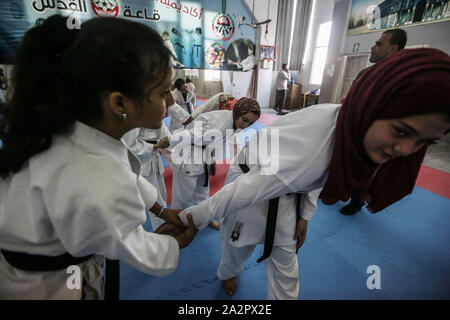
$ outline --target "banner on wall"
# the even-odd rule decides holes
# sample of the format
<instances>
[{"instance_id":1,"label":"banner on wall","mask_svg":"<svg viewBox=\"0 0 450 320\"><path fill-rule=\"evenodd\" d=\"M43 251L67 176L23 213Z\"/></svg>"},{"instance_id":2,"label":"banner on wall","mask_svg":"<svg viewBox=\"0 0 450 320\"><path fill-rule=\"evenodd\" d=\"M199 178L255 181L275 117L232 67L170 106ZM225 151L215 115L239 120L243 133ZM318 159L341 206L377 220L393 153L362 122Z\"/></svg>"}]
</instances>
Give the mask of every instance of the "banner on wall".
<instances>
[{"instance_id":1,"label":"banner on wall","mask_svg":"<svg viewBox=\"0 0 450 320\"><path fill-rule=\"evenodd\" d=\"M12 59L25 32L37 24L41 24L48 17L55 14L60 14L67 17L67 28L80 28L83 22L95 17L114 17L127 19L148 25L158 32L175 58L173 62L175 68L233 70L249 71L247 65L254 59L255 48L256 30L247 25L240 25L242 21L251 19L251 13L243 1L229 1L229 7L226 0L199 0L195 1L165 0L19 0L15 1L7 0L0 0L0 63L11 63Z\"/></svg>"},{"instance_id":2,"label":"banner on wall","mask_svg":"<svg viewBox=\"0 0 450 320\"><path fill-rule=\"evenodd\" d=\"M355 35L379 31L385 29L400 27L446 21L450 20L450 0L386 0L382 1L378 0L353 0L352 5L348 29L348 35Z\"/></svg>"}]
</instances>

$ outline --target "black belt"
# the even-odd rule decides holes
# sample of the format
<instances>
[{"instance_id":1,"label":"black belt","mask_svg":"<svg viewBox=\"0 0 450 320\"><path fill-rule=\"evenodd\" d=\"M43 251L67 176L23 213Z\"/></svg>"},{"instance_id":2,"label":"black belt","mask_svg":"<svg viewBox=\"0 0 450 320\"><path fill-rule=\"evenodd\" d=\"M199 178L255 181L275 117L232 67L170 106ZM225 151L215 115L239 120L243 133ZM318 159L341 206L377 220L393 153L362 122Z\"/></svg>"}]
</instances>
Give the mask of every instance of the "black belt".
<instances>
[{"instance_id":1,"label":"black belt","mask_svg":"<svg viewBox=\"0 0 450 320\"><path fill-rule=\"evenodd\" d=\"M209 175L208 166L205 162L204 165L204 174L205 178L204 179L204 183L203 187L208 187L209 181Z\"/></svg>"},{"instance_id":2,"label":"black belt","mask_svg":"<svg viewBox=\"0 0 450 320\"><path fill-rule=\"evenodd\" d=\"M105 300L119 300L120 286L120 260L114 260L106 259L105 285Z\"/></svg>"},{"instance_id":3,"label":"black belt","mask_svg":"<svg viewBox=\"0 0 450 320\"><path fill-rule=\"evenodd\" d=\"M268 214L267 217L266 226L263 255L257 260L258 263L261 262L270 256L273 246L274 238L276 227L277 214L278 212L279 197L274 198L269 200ZM301 198L301 193L296 193L296 215L297 223L300 218ZM250 170L247 164L239 164L240 169L245 173L246 173ZM299 250L297 248L296 252Z\"/></svg>"},{"instance_id":4,"label":"black belt","mask_svg":"<svg viewBox=\"0 0 450 320\"><path fill-rule=\"evenodd\" d=\"M42 272L62 270L67 268L72 265L77 265L91 258L94 255L90 255L82 257L75 257L67 253L57 256L34 255L21 252L18 252L1 249L1 252L6 261L15 268L26 271ZM120 278L120 267L119 260L112 260L106 259L106 270L105 293L105 300L119 300Z\"/></svg>"},{"instance_id":5,"label":"black belt","mask_svg":"<svg viewBox=\"0 0 450 320\"><path fill-rule=\"evenodd\" d=\"M193 48L192 49L192 55L194 55L194 49L196 49L196 55L198 55L200 50L201 53L201 49L202 45L200 45L194 44Z\"/></svg>"},{"instance_id":6,"label":"black belt","mask_svg":"<svg viewBox=\"0 0 450 320\"><path fill-rule=\"evenodd\" d=\"M190 102L186 102L186 107L188 111L189 114L193 114L191 113L193 112L191 107Z\"/></svg>"},{"instance_id":7,"label":"black belt","mask_svg":"<svg viewBox=\"0 0 450 320\"><path fill-rule=\"evenodd\" d=\"M209 173L208 166L205 162L204 164L204 183L203 187L208 187L209 183ZM202 144L202 148L203 150L207 147L203 145ZM190 145L194 147L198 145L192 144Z\"/></svg>"}]
</instances>

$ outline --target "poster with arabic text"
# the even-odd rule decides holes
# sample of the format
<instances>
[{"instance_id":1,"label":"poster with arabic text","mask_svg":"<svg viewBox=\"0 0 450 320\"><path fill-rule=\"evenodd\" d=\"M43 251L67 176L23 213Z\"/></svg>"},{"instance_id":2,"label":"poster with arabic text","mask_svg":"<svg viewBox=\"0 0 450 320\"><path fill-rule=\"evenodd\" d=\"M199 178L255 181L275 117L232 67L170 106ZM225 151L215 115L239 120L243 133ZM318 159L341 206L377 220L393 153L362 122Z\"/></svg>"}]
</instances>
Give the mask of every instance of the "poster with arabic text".
<instances>
[{"instance_id":1,"label":"poster with arabic text","mask_svg":"<svg viewBox=\"0 0 450 320\"><path fill-rule=\"evenodd\" d=\"M178 68L201 69L232 69L244 71L244 61L252 58L256 36L256 30L242 21L251 21L253 16L243 0L194 0L190 1L178 0L15 0L0 0L0 63L12 63L14 55L25 32L36 25L42 23L50 16L56 14L67 16L67 28L81 28L83 22L96 17L114 17L126 19L145 24L156 30L162 37L166 45L172 52L175 58L174 67ZM243 42L249 46L245 48L240 47Z\"/></svg>"}]
</instances>

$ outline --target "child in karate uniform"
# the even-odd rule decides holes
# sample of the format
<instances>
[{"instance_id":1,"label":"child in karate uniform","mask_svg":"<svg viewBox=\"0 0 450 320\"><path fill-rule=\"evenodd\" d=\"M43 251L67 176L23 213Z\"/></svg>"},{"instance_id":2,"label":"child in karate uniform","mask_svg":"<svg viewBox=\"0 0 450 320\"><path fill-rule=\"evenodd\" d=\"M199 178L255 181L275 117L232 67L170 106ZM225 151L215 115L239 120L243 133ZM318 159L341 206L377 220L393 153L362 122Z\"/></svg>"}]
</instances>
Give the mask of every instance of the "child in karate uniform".
<instances>
[{"instance_id":1,"label":"child in karate uniform","mask_svg":"<svg viewBox=\"0 0 450 320\"><path fill-rule=\"evenodd\" d=\"M208 170L205 169L205 163L215 168L214 163L214 158L219 155L214 156L212 153L214 149L220 147L222 151L222 156L225 156L225 142L234 134L235 130L246 128L255 122L260 116L260 109L259 104L256 100L249 98L241 98L236 104L233 111L224 110L208 112L200 115L193 122L189 124L185 130L171 136L171 147L173 150L172 160L174 164L173 179L172 208L183 208L192 203L196 204L208 198L209 194L209 181ZM216 140L206 138L214 131L211 130L216 130L217 136ZM196 153L200 155L199 159L194 158ZM184 152L182 156L178 152Z\"/></svg>"},{"instance_id":2,"label":"child in karate uniform","mask_svg":"<svg viewBox=\"0 0 450 320\"><path fill-rule=\"evenodd\" d=\"M141 165L141 170L140 174L158 190L158 194L157 201L166 208L167 204L167 193L163 175L164 173L164 166L161 153L160 153L162 149L166 149L169 145L170 132L163 122L162 125L159 129L151 129L141 128L133 130L124 135L123 139L129 147L132 152L139 158ZM159 218L152 214L149 215L153 229L156 230L161 224L165 222L163 219Z\"/></svg>"},{"instance_id":3,"label":"child in karate uniform","mask_svg":"<svg viewBox=\"0 0 450 320\"><path fill-rule=\"evenodd\" d=\"M159 129L166 112L166 103L173 71L170 65L170 53L157 33L147 26L118 18L96 18L83 23L80 30L68 30L65 17L55 15L26 32L17 57L14 72L14 91L0 125L0 136L4 143L0 155L0 299L118 299L118 259L150 275L165 276L177 268L180 248L189 244L197 231L191 226L172 236L146 232L142 226L146 219L146 209L168 222L178 223L177 210L166 209L157 202L157 190L139 174L139 162L121 141L122 135L135 128ZM67 284L74 265L82 279L70 289ZM107 258L106 288L103 288L103 257Z\"/></svg>"},{"instance_id":4,"label":"child in karate uniform","mask_svg":"<svg viewBox=\"0 0 450 320\"><path fill-rule=\"evenodd\" d=\"M175 103L181 107L185 111L190 115L193 113L195 104L195 92L192 91L186 83L184 79L178 78L175 82L175 89L172 93L174 98ZM187 123L184 123L176 119L172 118L170 126L170 131L172 132L183 127L183 125L187 125ZM184 122L188 120L186 118Z\"/></svg>"},{"instance_id":5,"label":"child in karate uniform","mask_svg":"<svg viewBox=\"0 0 450 320\"><path fill-rule=\"evenodd\" d=\"M213 96L204 103L195 109L192 115L195 118L201 114L207 112L221 110L232 110L234 105L238 101L234 96L226 94L222 92Z\"/></svg>"}]
</instances>

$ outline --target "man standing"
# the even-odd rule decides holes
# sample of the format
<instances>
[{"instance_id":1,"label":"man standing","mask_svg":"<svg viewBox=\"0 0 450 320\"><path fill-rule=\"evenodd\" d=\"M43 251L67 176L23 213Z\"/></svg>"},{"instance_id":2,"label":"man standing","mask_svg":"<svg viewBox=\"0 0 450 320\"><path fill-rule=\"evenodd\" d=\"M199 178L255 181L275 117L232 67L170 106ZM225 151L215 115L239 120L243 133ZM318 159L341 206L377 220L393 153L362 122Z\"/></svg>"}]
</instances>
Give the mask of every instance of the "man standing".
<instances>
[{"instance_id":1,"label":"man standing","mask_svg":"<svg viewBox=\"0 0 450 320\"><path fill-rule=\"evenodd\" d=\"M287 64L283 64L282 66L282 70L280 70L277 76L276 87L276 102L274 108L274 110L276 110L278 115L283 115L287 113L282 111L282 107L284 104L286 96L287 85L289 80L290 80L290 73Z\"/></svg>"},{"instance_id":2,"label":"man standing","mask_svg":"<svg viewBox=\"0 0 450 320\"><path fill-rule=\"evenodd\" d=\"M374 46L371 47L371 54L369 58L370 62L375 64L392 55L405 47L407 40L407 33L402 29L391 29L383 32L380 38L376 40ZM356 190L352 193L350 203L343 207L340 212L345 215L352 215L360 211L363 205L365 204L361 197L359 190ZM353 83L354 83L372 66L369 66L359 72L355 79Z\"/></svg>"}]
</instances>

